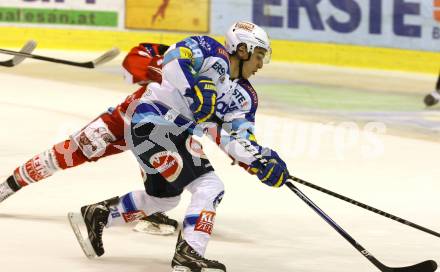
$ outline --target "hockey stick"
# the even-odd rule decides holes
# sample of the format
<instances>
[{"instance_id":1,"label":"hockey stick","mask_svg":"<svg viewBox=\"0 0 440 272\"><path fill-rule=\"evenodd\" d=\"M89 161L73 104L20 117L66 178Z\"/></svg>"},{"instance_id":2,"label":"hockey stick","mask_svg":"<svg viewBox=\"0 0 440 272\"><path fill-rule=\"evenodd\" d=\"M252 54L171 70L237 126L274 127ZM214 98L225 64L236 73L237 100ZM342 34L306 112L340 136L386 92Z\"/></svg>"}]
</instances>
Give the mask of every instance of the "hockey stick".
<instances>
[{"instance_id":1,"label":"hockey stick","mask_svg":"<svg viewBox=\"0 0 440 272\"><path fill-rule=\"evenodd\" d=\"M417 229L433 235L440 238L440 233L434 231L426 228L417 224L401 218L397 216L391 214L370 206L355 200L339 194L324 188L311 183L296 177L290 176L289 178L294 181L314 189L332 196L352 204L365 209L393 220L406 225Z\"/></svg>"},{"instance_id":2,"label":"hockey stick","mask_svg":"<svg viewBox=\"0 0 440 272\"><path fill-rule=\"evenodd\" d=\"M11 67L15 66L22 62L26 57L15 55L15 56L8 60L4 61L0 61L0 66ZM20 53L24 53L29 54L34 50L37 44L35 41L31 40L30 40L26 42L26 43L22 48L20 51Z\"/></svg>"},{"instance_id":3,"label":"hockey stick","mask_svg":"<svg viewBox=\"0 0 440 272\"><path fill-rule=\"evenodd\" d=\"M343 229L311 200L294 185L290 182L286 182L286 186L291 190L331 226L345 239L365 257L381 271L384 272L434 272L437 268L437 263L431 259L411 266L403 267L389 267L385 265L378 260ZM262 164L265 165L269 162L245 139L238 137L236 132L227 130L231 137L236 140ZM219 120L215 121L219 124L223 122Z\"/></svg>"},{"instance_id":4,"label":"hockey stick","mask_svg":"<svg viewBox=\"0 0 440 272\"><path fill-rule=\"evenodd\" d=\"M62 59L54 58L43 56L20 52L3 49L0 49L0 53L29 58L56 63L63 64L80 67L87 68L96 68L96 66L100 65L109 61L116 57L120 52L118 48L113 48L94 60L85 62L76 62Z\"/></svg>"},{"instance_id":5,"label":"hockey stick","mask_svg":"<svg viewBox=\"0 0 440 272\"><path fill-rule=\"evenodd\" d=\"M385 272L432 272L436 270L437 266L436 262L432 260L428 260L411 266L403 267L389 267L385 265L379 261L368 251L353 238L323 211L311 200L295 186L290 182L286 182L286 186L291 190L319 215L322 218L330 225L366 258L377 267L380 271Z\"/></svg>"},{"instance_id":6,"label":"hockey stick","mask_svg":"<svg viewBox=\"0 0 440 272\"><path fill-rule=\"evenodd\" d=\"M437 92L439 92L440 94L440 71L439 74L436 84L436 88Z\"/></svg>"}]
</instances>

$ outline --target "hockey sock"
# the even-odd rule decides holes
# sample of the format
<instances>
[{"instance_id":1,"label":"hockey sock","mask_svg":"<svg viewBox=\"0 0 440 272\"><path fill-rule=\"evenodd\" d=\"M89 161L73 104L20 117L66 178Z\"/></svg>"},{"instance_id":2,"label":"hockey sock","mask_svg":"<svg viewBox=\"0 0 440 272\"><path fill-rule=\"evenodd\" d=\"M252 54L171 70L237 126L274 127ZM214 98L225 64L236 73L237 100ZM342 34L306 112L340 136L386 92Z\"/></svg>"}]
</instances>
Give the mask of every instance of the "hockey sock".
<instances>
[{"instance_id":1,"label":"hockey sock","mask_svg":"<svg viewBox=\"0 0 440 272\"><path fill-rule=\"evenodd\" d=\"M14 176L19 187L23 187L33 183L37 182L53 175L56 171L77 166L88 160L82 153L80 149L72 147L70 140L66 140L53 146L53 147L35 156L22 165L18 167L14 170Z\"/></svg>"},{"instance_id":2,"label":"hockey sock","mask_svg":"<svg viewBox=\"0 0 440 272\"><path fill-rule=\"evenodd\" d=\"M175 197L163 198L152 197L142 190L138 190L126 194L120 197L120 203L116 206L110 208L110 214L107 226L123 224L133 222L157 212L165 212L172 209L178 204L180 200L180 196Z\"/></svg>"}]
</instances>

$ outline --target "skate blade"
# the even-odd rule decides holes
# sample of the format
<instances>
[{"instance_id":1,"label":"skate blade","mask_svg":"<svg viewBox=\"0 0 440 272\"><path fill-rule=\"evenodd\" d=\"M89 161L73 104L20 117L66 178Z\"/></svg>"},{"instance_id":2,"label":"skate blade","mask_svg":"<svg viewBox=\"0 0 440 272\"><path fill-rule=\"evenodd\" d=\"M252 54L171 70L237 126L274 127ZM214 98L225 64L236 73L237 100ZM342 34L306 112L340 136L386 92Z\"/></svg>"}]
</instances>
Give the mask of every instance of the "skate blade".
<instances>
[{"instance_id":1,"label":"skate blade","mask_svg":"<svg viewBox=\"0 0 440 272\"><path fill-rule=\"evenodd\" d=\"M174 266L172 271L170 272L192 272L188 267L182 266ZM220 269L208 268L203 268L199 271L202 272L224 272L224 271Z\"/></svg>"},{"instance_id":2,"label":"skate blade","mask_svg":"<svg viewBox=\"0 0 440 272\"><path fill-rule=\"evenodd\" d=\"M81 224L85 226L85 224L83 218L80 214L71 212L69 212L68 215L68 219L79 244L87 258L92 259L96 257L97 256L87 236L85 239L81 232L79 226Z\"/></svg>"},{"instance_id":3,"label":"skate blade","mask_svg":"<svg viewBox=\"0 0 440 272\"><path fill-rule=\"evenodd\" d=\"M145 233L153 235L169 235L174 234L176 230L177 229L172 226L163 224L154 224L150 222L146 221L139 221L133 229L133 230L138 232Z\"/></svg>"}]
</instances>

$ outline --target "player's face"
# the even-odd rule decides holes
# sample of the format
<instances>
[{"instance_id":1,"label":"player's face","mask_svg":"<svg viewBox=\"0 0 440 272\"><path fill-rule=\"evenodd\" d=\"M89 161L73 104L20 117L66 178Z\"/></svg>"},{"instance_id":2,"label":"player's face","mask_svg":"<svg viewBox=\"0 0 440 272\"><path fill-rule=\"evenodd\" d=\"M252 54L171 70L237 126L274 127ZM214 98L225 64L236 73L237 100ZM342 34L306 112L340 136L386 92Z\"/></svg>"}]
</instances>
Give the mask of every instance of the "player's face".
<instances>
[{"instance_id":1,"label":"player's face","mask_svg":"<svg viewBox=\"0 0 440 272\"><path fill-rule=\"evenodd\" d=\"M253 75L260 69L263 67L263 61L266 53L266 49L256 47L249 60L250 61L244 61L242 73L243 78L247 79Z\"/></svg>"}]
</instances>

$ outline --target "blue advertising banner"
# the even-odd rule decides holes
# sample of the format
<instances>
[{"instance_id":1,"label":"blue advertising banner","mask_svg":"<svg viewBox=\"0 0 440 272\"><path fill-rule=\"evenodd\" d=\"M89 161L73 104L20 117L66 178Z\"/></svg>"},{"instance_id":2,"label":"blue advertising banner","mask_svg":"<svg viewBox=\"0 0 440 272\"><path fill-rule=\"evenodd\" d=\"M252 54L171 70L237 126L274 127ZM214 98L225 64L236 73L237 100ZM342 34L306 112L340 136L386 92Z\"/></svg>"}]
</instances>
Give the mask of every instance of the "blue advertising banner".
<instances>
[{"instance_id":1,"label":"blue advertising banner","mask_svg":"<svg viewBox=\"0 0 440 272\"><path fill-rule=\"evenodd\" d=\"M213 1L212 24L212 30L219 34L225 31L230 24L236 20L244 19L253 21L268 30L270 37L277 39L337 43L419 50L434 51L440 51L440 0L434 0L246 0L237 0L234 5L230 5L229 1Z\"/></svg>"}]
</instances>

